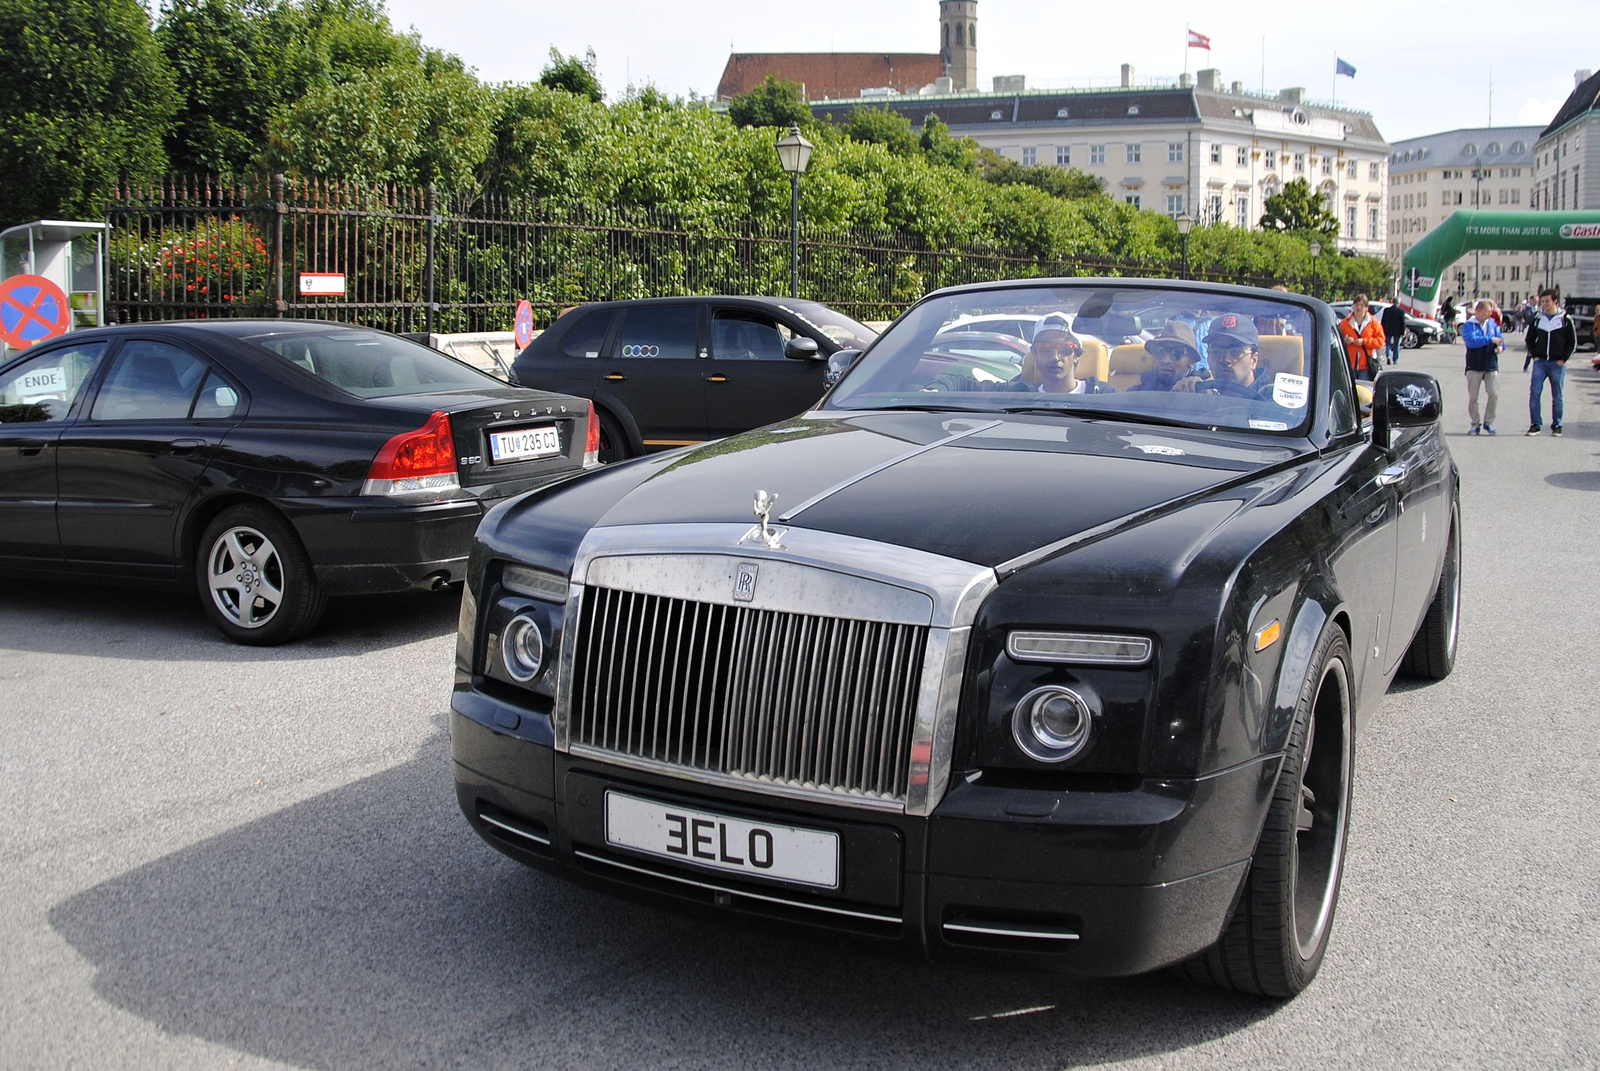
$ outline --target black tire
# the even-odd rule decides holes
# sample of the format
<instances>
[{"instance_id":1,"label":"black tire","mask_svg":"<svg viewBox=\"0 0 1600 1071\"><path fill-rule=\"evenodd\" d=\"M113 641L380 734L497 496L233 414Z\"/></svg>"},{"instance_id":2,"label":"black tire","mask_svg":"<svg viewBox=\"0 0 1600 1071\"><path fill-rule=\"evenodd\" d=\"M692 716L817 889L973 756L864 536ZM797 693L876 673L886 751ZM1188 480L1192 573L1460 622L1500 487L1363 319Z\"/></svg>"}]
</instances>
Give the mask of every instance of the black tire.
<instances>
[{"instance_id":1,"label":"black tire","mask_svg":"<svg viewBox=\"0 0 1600 1071\"><path fill-rule=\"evenodd\" d=\"M1401 663L1400 674L1413 679L1442 680L1452 672L1458 648L1460 609L1460 581L1461 559L1458 507L1452 506L1446 553L1439 581L1427 611Z\"/></svg>"},{"instance_id":2,"label":"black tire","mask_svg":"<svg viewBox=\"0 0 1600 1071\"><path fill-rule=\"evenodd\" d=\"M279 513L263 505L245 504L226 509L207 526L197 546L194 577L202 605L211 621L230 639L243 645L270 646L286 643L306 633L318 623L326 607L326 596L318 583L309 557L295 531Z\"/></svg>"},{"instance_id":3,"label":"black tire","mask_svg":"<svg viewBox=\"0 0 1600 1071\"><path fill-rule=\"evenodd\" d=\"M1348 828L1353 764L1353 734L1348 645L1343 632L1331 622L1326 626L1298 701L1274 795L1235 912L1219 942L1176 968L1191 981L1270 997L1289 998L1304 990L1314 979L1326 950L1338 896Z\"/></svg>"},{"instance_id":4,"label":"black tire","mask_svg":"<svg viewBox=\"0 0 1600 1071\"><path fill-rule=\"evenodd\" d=\"M1401 337L1401 347L1405 349L1418 349L1422 347L1424 343L1422 336L1414 329L1408 328Z\"/></svg>"},{"instance_id":5,"label":"black tire","mask_svg":"<svg viewBox=\"0 0 1600 1071\"><path fill-rule=\"evenodd\" d=\"M598 411L597 415L600 428L600 446L598 454L600 462L607 464L628 459L633 455L628 437L617 420L604 411Z\"/></svg>"}]
</instances>

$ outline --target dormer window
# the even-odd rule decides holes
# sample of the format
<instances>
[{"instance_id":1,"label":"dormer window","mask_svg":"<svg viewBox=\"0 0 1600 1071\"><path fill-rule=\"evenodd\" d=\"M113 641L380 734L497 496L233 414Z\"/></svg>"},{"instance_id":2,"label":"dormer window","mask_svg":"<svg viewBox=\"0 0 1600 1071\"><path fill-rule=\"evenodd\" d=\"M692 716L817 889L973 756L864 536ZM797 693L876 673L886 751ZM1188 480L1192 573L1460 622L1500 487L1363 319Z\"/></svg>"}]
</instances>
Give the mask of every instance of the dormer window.
<instances>
[{"instance_id":1,"label":"dormer window","mask_svg":"<svg viewBox=\"0 0 1600 1071\"><path fill-rule=\"evenodd\" d=\"M997 109L991 112L989 117L991 121L999 121L1003 119L1003 112Z\"/></svg>"},{"instance_id":2,"label":"dormer window","mask_svg":"<svg viewBox=\"0 0 1600 1071\"><path fill-rule=\"evenodd\" d=\"M1133 104L1128 107L1127 114L1131 116L1135 116L1140 114L1140 106L1137 104Z\"/></svg>"},{"instance_id":3,"label":"dormer window","mask_svg":"<svg viewBox=\"0 0 1600 1071\"><path fill-rule=\"evenodd\" d=\"M1501 145L1497 142L1490 142L1487 147L1487 153L1490 155L1499 155L1501 152Z\"/></svg>"},{"instance_id":4,"label":"dormer window","mask_svg":"<svg viewBox=\"0 0 1600 1071\"><path fill-rule=\"evenodd\" d=\"M1512 143L1509 150L1510 154L1523 154L1526 150L1525 143L1518 141Z\"/></svg>"},{"instance_id":5,"label":"dormer window","mask_svg":"<svg viewBox=\"0 0 1600 1071\"><path fill-rule=\"evenodd\" d=\"M1468 156L1479 154L1479 146L1474 142L1468 142L1462 150L1462 154Z\"/></svg>"},{"instance_id":6,"label":"dormer window","mask_svg":"<svg viewBox=\"0 0 1600 1071\"><path fill-rule=\"evenodd\" d=\"M1069 109L1065 107L1057 109L1056 116L1059 119L1069 118Z\"/></svg>"}]
</instances>

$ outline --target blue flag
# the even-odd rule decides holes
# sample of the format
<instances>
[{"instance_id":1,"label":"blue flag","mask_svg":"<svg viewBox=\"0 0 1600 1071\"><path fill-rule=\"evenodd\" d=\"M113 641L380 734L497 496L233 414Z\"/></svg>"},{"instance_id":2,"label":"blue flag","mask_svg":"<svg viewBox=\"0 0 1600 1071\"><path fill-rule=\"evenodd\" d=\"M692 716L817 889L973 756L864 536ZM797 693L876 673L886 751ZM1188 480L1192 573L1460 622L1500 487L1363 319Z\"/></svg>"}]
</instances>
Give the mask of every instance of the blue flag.
<instances>
[{"instance_id":1,"label":"blue flag","mask_svg":"<svg viewBox=\"0 0 1600 1071\"><path fill-rule=\"evenodd\" d=\"M1336 76L1342 75L1354 78L1356 74L1356 68L1352 65L1342 59L1336 57Z\"/></svg>"}]
</instances>

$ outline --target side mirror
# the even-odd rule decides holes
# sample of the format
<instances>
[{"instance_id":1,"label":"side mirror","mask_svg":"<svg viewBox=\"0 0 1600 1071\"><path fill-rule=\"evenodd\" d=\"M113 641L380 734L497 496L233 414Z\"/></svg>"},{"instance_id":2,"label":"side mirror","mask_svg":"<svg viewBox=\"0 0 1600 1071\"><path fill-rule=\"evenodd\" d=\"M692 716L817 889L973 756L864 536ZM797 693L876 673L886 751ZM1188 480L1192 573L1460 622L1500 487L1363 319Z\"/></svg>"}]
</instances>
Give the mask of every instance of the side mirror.
<instances>
[{"instance_id":1,"label":"side mirror","mask_svg":"<svg viewBox=\"0 0 1600 1071\"><path fill-rule=\"evenodd\" d=\"M818 343L813 339L801 336L796 336L789 339L784 347L783 353L786 358L801 360L819 360L824 359L819 351Z\"/></svg>"},{"instance_id":2,"label":"side mirror","mask_svg":"<svg viewBox=\"0 0 1600 1071\"><path fill-rule=\"evenodd\" d=\"M829 386L836 384L849 370L860 357L863 351L846 349L838 351L829 358L827 364L826 381Z\"/></svg>"},{"instance_id":3,"label":"side mirror","mask_svg":"<svg viewBox=\"0 0 1600 1071\"><path fill-rule=\"evenodd\" d=\"M1389 370L1379 374L1373 385L1374 396L1372 410L1373 442L1384 449L1390 448L1392 431L1402 428L1425 426L1439 422L1442 414L1442 396L1439 382L1430 374L1411 371Z\"/></svg>"}]
</instances>

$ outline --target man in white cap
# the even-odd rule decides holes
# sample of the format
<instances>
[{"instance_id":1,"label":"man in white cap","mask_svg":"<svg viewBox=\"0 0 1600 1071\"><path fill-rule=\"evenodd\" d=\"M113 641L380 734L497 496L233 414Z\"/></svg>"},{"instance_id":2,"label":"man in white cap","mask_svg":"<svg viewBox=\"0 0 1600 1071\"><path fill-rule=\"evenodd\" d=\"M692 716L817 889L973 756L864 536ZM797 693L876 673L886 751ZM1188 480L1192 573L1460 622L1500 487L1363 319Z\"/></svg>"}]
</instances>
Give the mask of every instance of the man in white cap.
<instances>
[{"instance_id":1,"label":"man in white cap","mask_svg":"<svg viewBox=\"0 0 1600 1071\"><path fill-rule=\"evenodd\" d=\"M1059 313L1051 313L1040 320L1035 328L1031 344L1019 375L1003 383L986 383L959 372L948 372L935 379L922 390L936 392L975 392L998 391L1057 394L1082 394L1113 393L1113 388L1095 378L1078 379L1075 366L1083 350L1082 343L1072 331L1067 318Z\"/></svg>"}]
</instances>

